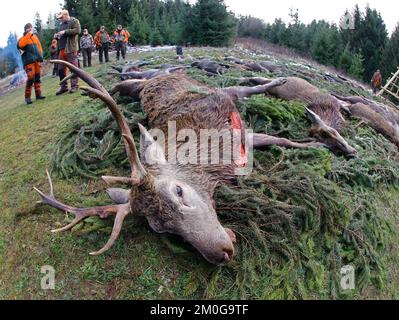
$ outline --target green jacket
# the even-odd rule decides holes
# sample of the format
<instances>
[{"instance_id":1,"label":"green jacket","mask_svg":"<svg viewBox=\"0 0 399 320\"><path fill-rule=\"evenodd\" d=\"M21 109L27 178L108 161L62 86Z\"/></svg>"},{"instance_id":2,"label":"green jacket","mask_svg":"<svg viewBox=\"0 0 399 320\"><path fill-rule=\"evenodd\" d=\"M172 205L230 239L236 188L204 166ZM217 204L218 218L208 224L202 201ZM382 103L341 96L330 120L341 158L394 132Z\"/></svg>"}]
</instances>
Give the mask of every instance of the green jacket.
<instances>
[{"instance_id":1,"label":"green jacket","mask_svg":"<svg viewBox=\"0 0 399 320\"><path fill-rule=\"evenodd\" d=\"M79 51L79 41L78 39L81 32L81 26L79 20L71 16L71 20L69 22L68 27L65 31L65 35L67 36L67 42L65 50L66 53L74 53Z\"/></svg>"}]
</instances>

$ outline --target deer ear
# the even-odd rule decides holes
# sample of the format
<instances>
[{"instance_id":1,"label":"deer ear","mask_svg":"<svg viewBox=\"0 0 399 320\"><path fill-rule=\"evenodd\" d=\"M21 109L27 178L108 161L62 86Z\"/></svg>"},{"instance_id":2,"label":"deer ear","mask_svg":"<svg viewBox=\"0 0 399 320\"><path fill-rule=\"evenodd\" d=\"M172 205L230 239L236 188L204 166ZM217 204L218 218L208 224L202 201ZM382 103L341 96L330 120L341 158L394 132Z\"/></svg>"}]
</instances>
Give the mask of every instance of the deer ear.
<instances>
[{"instance_id":1,"label":"deer ear","mask_svg":"<svg viewBox=\"0 0 399 320\"><path fill-rule=\"evenodd\" d=\"M142 161L146 163L151 165L156 164L164 164L167 162L165 157L164 150L162 144L154 140L153 136L149 133L145 127L140 124L138 124L140 132L140 156Z\"/></svg>"},{"instance_id":2,"label":"deer ear","mask_svg":"<svg viewBox=\"0 0 399 320\"><path fill-rule=\"evenodd\" d=\"M305 108L307 112L309 118L313 125L318 126L323 126L324 124L323 120L315 113L308 108Z\"/></svg>"}]
</instances>

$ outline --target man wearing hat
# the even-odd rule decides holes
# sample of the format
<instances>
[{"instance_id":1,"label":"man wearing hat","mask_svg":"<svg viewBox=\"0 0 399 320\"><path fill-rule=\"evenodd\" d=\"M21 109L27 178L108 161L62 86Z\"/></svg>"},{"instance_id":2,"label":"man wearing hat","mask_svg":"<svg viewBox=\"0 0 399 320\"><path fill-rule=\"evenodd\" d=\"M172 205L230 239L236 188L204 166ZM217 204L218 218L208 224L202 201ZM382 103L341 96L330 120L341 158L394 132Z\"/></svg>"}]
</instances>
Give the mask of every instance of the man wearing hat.
<instances>
[{"instance_id":1,"label":"man wearing hat","mask_svg":"<svg viewBox=\"0 0 399 320\"><path fill-rule=\"evenodd\" d=\"M121 53L124 60L126 56L126 45L128 41L129 36L127 32L123 29L122 25L118 25L117 29L116 30L113 35L113 41L115 45L115 48L117 52L116 56L118 61L119 61Z\"/></svg>"},{"instance_id":2,"label":"man wearing hat","mask_svg":"<svg viewBox=\"0 0 399 320\"><path fill-rule=\"evenodd\" d=\"M56 16L60 21L60 31L55 35L58 40L59 59L62 60L67 61L74 65L78 68L79 35L81 32L81 26L79 20L75 18L70 16L68 10L63 10ZM71 88L69 91L71 93L75 93L78 89L78 76L71 77ZM56 93L56 95L60 95L68 91L68 83L66 81L61 84L60 89ZM66 76L68 71L67 67L59 67L59 76L62 81Z\"/></svg>"},{"instance_id":3,"label":"man wearing hat","mask_svg":"<svg viewBox=\"0 0 399 320\"><path fill-rule=\"evenodd\" d=\"M24 35L18 41L17 45L19 49L23 51L22 60L24 65L24 69L27 75L27 80L25 90L25 102L28 104L32 104L31 95L32 90L32 86L34 86L36 98L38 100L45 99L41 92L41 62L43 62L43 52L41 44L39 39L37 35L33 30L32 24L29 23L24 26Z\"/></svg>"},{"instance_id":4,"label":"man wearing hat","mask_svg":"<svg viewBox=\"0 0 399 320\"><path fill-rule=\"evenodd\" d=\"M108 33L105 29L105 26L101 26L99 31L97 31L94 38L94 42L99 52L99 60L101 65L103 62L103 55L106 63L109 62L109 47L110 37Z\"/></svg>"}]
</instances>

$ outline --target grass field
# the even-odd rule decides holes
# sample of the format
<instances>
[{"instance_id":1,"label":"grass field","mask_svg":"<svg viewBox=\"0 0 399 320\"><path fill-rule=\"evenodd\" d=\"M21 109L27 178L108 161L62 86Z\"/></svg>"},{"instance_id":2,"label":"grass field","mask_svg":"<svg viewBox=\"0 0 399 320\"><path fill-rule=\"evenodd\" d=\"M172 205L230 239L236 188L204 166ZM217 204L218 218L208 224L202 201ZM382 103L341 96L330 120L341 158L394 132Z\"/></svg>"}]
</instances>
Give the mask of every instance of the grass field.
<instances>
[{"instance_id":1,"label":"grass field","mask_svg":"<svg viewBox=\"0 0 399 320\"><path fill-rule=\"evenodd\" d=\"M293 293L272 296L265 288L269 286L276 289L283 287L278 281L282 268L262 278L263 283L250 283L260 291L251 295L240 294L236 286L245 287L252 278L242 279L235 273L234 266L215 267L207 263L193 249L176 244L175 237L153 233L143 218L130 217L125 223L120 238L112 249L102 256L94 257L87 254L102 247L107 240L112 226L112 221L101 221L96 218L89 219L84 228L76 228L71 232L52 234L51 229L65 224L71 218L54 209L36 204L38 196L33 190L34 185L44 191L48 190L45 169L49 168L54 142L68 126L71 114L85 107L90 99L77 94L66 94L60 97L55 96L59 80L46 75L42 81L43 93L48 99L26 106L23 100L23 87L0 97L0 299L159 299L212 298L228 299L245 298L295 298L300 296ZM80 207L110 204L104 191L106 187L98 178L93 180L77 178L65 180L52 173L56 196L66 203ZM398 296L395 260L389 260L392 264L389 282L381 292L373 287L346 296L352 298L393 298ZM387 215L397 212L399 189L391 186L380 190L380 201L386 206L384 210ZM41 290L42 267L47 265L55 267L56 290ZM330 295L324 291L317 295L317 288L309 298L326 298ZM130 55L130 58L149 57L150 53ZM397 259L396 245L392 244L392 256ZM95 73L102 67L95 65L88 70ZM109 167L109 173L117 172L119 168ZM397 235L390 239L396 241ZM174 55L170 51L167 56Z\"/></svg>"}]
</instances>

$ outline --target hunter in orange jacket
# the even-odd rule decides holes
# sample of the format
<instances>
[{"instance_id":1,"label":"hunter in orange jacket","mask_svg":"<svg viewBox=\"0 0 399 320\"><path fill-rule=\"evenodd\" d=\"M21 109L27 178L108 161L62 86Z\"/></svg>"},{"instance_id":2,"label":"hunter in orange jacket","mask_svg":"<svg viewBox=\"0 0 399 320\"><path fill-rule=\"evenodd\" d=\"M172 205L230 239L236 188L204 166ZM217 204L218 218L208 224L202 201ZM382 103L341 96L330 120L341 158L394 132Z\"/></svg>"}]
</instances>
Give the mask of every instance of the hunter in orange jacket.
<instances>
[{"instance_id":1,"label":"hunter in orange jacket","mask_svg":"<svg viewBox=\"0 0 399 320\"><path fill-rule=\"evenodd\" d=\"M103 55L105 59L105 62L109 62L109 46L110 38L109 33L105 31L105 27L101 26L99 31L95 34L94 38L94 42L99 52L99 60L101 65L103 62Z\"/></svg>"},{"instance_id":2,"label":"hunter in orange jacket","mask_svg":"<svg viewBox=\"0 0 399 320\"><path fill-rule=\"evenodd\" d=\"M102 28L98 31L97 32L94 37L94 42L97 48L101 46L103 43L107 43L110 42L110 37L107 31L101 27ZM105 40L107 41L102 41Z\"/></svg>"},{"instance_id":3,"label":"hunter in orange jacket","mask_svg":"<svg viewBox=\"0 0 399 320\"><path fill-rule=\"evenodd\" d=\"M382 84L382 76L379 69L374 74L371 81L371 86L374 94L376 94L379 89L381 88Z\"/></svg>"},{"instance_id":4,"label":"hunter in orange jacket","mask_svg":"<svg viewBox=\"0 0 399 320\"><path fill-rule=\"evenodd\" d=\"M124 29L123 29L122 25L118 25L118 26L114 33L113 34L112 40L115 45L115 48L117 52L117 60L121 59L120 58L120 54L122 54L122 58L125 59L126 55L126 45L127 45L130 34Z\"/></svg>"},{"instance_id":5,"label":"hunter in orange jacket","mask_svg":"<svg viewBox=\"0 0 399 320\"><path fill-rule=\"evenodd\" d=\"M24 69L27 75L27 80L25 90L25 102L28 104L32 104L31 95L32 89L34 85L36 98L38 100L44 99L41 93L41 66L40 64L43 60L43 52L42 47L40 41L38 37L33 31L32 24L29 23L25 25L24 31L24 36L18 40L18 49L23 50L22 59L24 65Z\"/></svg>"}]
</instances>

